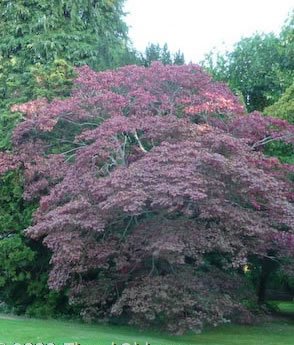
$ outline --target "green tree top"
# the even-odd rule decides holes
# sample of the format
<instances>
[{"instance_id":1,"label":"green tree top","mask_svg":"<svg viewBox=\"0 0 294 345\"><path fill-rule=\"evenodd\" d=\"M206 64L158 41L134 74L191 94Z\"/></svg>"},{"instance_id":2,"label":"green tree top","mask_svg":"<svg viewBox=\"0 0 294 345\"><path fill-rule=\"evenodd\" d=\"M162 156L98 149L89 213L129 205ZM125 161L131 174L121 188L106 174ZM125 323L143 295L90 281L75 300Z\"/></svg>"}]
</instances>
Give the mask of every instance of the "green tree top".
<instances>
[{"instance_id":1,"label":"green tree top","mask_svg":"<svg viewBox=\"0 0 294 345\"><path fill-rule=\"evenodd\" d=\"M169 49L167 43L165 43L162 47L158 44L152 43L146 47L144 54L141 55L141 61L138 63L146 66L146 67L150 66L153 61L159 61L163 63L165 65L181 65L185 64L185 58L183 53L179 50L176 53L172 54Z\"/></svg>"},{"instance_id":2,"label":"green tree top","mask_svg":"<svg viewBox=\"0 0 294 345\"><path fill-rule=\"evenodd\" d=\"M283 48L283 57L284 55L283 64L283 68L286 69L293 71L294 69L294 8L289 14L285 22L280 34L281 43Z\"/></svg>"},{"instance_id":3,"label":"green tree top","mask_svg":"<svg viewBox=\"0 0 294 345\"><path fill-rule=\"evenodd\" d=\"M267 106L275 102L281 95L285 87L280 69L281 59L280 40L273 34L259 34L257 33L250 37L243 38L235 45L233 51L222 54L217 54L211 53L207 55L203 64L206 69L211 72L216 80L227 82L232 90L236 93L241 93L247 107L248 111L258 110L262 110Z\"/></svg>"},{"instance_id":4,"label":"green tree top","mask_svg":"<svg viewBox=\"0 0 294 345\"><path fill-rule=\"evenodd\" d=\"M294 124L294 82L285 92L281 98L274 104L266 108L264 111L266 115L278 117L288 121L289 123Z\"/></svg>"},{"instance_id":5,"label":"green tree top","mask_svg":"<svg viewBox=\"0 0 294 345\"><path fill-rule=\"evenodd\" d=\"M121 18L123 14L122 7L124 0L25 0L17 0L11 1L5 0L0 2L0 31L1 35L0 50L0 55L5 58L11 58L20 59L23 66L37 62L47 63L57 58L62 58L76 65L88 64L94 68L101 68L109 56L112 49L121 44L127 37L127 27Z\"/></svg>"},{"instance_id":6,"label":"green tree top","mask_svg":"<svg viewBox=\"0 0 294 345\"><path fill-rule=\"evenodd\" d=\"M214 79L227 82L232 90L236 93L241 93L249 112L255 110L262 110L276 102L293 82L294 72L294 8L289 14L279 35L260 33L256 33L250 37L243 38L235 44L234 49L230 52L220 54L214 51L208 53L202 63L203 67L213 75Z\"/></svg>"}]
</instances>

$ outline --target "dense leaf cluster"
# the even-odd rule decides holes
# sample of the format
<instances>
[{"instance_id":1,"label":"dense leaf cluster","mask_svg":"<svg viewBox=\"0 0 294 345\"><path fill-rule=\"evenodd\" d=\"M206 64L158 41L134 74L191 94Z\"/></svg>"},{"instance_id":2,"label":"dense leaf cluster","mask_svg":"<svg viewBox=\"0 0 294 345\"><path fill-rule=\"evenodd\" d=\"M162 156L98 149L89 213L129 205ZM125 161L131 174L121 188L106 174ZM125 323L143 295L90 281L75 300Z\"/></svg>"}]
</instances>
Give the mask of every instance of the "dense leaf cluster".
<instances>
[{"instance_id":1,"label":"dense leaf cluster","mask_svg":"<svg viewBox=\"0 0 294 345\"><path fill-rule=\"evenodd\" d=\"M294 82L285 92L281 98L274 104L265 109L265 114L278 117L288 121L289 123L294 124Z\"/></svg>"},{"instance_id":2,"label":"dense leaf cluster","mask_svg":"<svg viewBox=\"0 0 294 345\"><path fill-rule=\"evenodd\" d=\"M126 39L127 28L122 19L122 0L89 0L85 1L77 0L69 0L65 1L55 0L49 2L44 0L19 1L15 2L6 0L1 2L0 9L1 20L0 25L0 32L5 33L1 39L0 54L4 59L13 59L15 64L19 64L19 69L27 69L28 65L37 63L46 64L60 58L73 62L74 65L86 63L96 68L109 66L108 60L112 58L111 51L123 44L123 39Z\"/></svg>"}]
</instances>

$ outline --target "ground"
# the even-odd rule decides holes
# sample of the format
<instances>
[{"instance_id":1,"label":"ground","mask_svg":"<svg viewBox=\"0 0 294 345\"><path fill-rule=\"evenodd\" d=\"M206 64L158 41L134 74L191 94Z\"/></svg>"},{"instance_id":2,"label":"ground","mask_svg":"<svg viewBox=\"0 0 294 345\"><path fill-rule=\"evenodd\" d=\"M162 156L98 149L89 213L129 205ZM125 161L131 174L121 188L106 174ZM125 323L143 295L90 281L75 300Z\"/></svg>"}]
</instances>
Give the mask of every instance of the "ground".
<instances>
[{"instance_id":1,"label":"ground","mask_svg":"<svg viewBox=\"0 0 294 345\"><path fill-rule=\"evenodd\" d=\"M156 332L142 332L130 327L91 325L75 322L51 320L40 320L4 315L0 315L0 343L4 343L8 345L12 345L17 342L22 344L30 342L34 344L41 342L45 344L52 342L58 345L68 342L77 342L82 345L111 345L112 343L121 344L126 342L132 344L136 342L143 345L148 341L152 345L250 345L294 345L294 302L277 302L278 305L283 313L269 322L254 326L246 326L226 325L213 329L209 329L198 335L192 334L188 334L180 337L176 336L172 337Z\"/></svg>"}]
</instances>

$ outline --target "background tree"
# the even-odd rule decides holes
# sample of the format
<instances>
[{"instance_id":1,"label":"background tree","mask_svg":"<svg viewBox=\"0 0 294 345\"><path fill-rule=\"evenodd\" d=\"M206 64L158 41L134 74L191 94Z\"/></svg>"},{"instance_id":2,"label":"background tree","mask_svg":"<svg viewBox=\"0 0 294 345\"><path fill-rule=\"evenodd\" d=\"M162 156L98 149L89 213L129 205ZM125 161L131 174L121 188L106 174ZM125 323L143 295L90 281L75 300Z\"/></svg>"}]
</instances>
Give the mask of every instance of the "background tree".
<instances>
[{"instance_id":1,"label":"background tree","mask_svg":"<svg viewBox=\"0 0 294 345\"><path fill-rule=\"evenodd\" d=\"M141 63L138 63L147 67L151 65L151 63L155 61L159 61L165 65L170 65L172 64L181 65L185 64L185 60L184 55L179 49L175 54L172 54L169 50L167 43L165 43L162 48L159 44L150 43L146 48L144 53L141 57Z\"/></svg>"},{"instance_id":2,"label":"background tree","mask_svg":"<svg viewBox=\"0 0 294 345\"><path fill-rule=\"evenodd\" d=\"M291 11L278 37L272 33L267 34L263 33L257 33L250 37L243 38L234 46L233 50L224 54L217 53L212 51L207 55L202 64L214 77L217 80L227 82L232 90L237 94L241 94L248 111L260 110L260 111L276 102L293 82L293 51L294 43L293 32L294 12Z\"/></svg>"},{"instance_id":3,"label":"background tree","mask_svg":"<svg viewBox=\"0 0 294 345\"><path fill-rule=\"evenodd\" d=\"M23 88L32 77L31 72L31 67L37 64L49 66L55 59L62 59L75 66L80 66L86 64L97 70L116 67L120 64L120 55L125 56L128 52L131 56L131 51L128 47L127 28L122 19L122 10L123 0L106 0L98 1L94 0L84 1L77 0L63 1L58 0L50 1L36 0L24 1L20 0L12 2L7 0L0 3L0 14L1 18L0 29L2 36L0 44L1 92L1 101L6 103L13 98L14 103L28 100L28 88Z\"/></svg>"},{"instance_id":4,"label":"background tree","mask_svg":"<svg viewBox=\"0 0 294 345\"><path fill-rule=\"evenodd\" d=\"M160 61L161 57L161 48L159 44L155 44L151 43L146 47L143 59L144 59L144 63L147 67L148 66L150 65L152 61Z\"/></svg>"},{"instance_id":5,"label":"background tree","mask_svg":"<svg viewBox=\"0 0 294 345\"><path fill-rule=\"evenodd\" d=\"M184 55L179 49L174 55L174 59L173 63L176 65L181 65L185 64L185 60Z\"/></svg>"},{"instance_id":6,"label":"background tree","mask_svg":"<svg viewBox=\"0 0 294 345\"><path fill-rule=\"evenodd\" d=\"M22 313L26 312L31 315L39 316L60 314L69 311L64 303L66 299L63 294L57 294L49 291L47 284L50 255L49 251L44 250L38 243L27 238L23 231L32 221L32 214L38 206L37 200L25 201L23 197L23 186L24 182L23 169L8 172L0 179L0 245L1 249L0 268L1 279L0 284L0 300L4 302L16 313ZM72 68L62 60L56 60L50 65L37 64L31 68L31 78L26 86L22 88L25 98L34 97L45 97L49 100L57 96L62 98L68 96L72 85L72 80L75 74ZM7 106L13 99L8 99L6 104L2 104L3 113L0 121L2 137L0 141L1 150L11 150L11 136L13 129L22 119L21 113L11 113Z\"/></svg>"},{"instance_id":7,"label":"background tree","mask_svg":"<svg viewBox=\"0 0 294 345\"><path fill-rule=\"evenodd\" d=\"M165 65L169 65L173 63L172 60L171 53L169 51L167 43L165 43L162 49L161 56L161 62Z\"/></svg>"},{"instance_id":8,"label":"background tree","mask_svg":"<svg viewBox=\"0 0 294 345\"><path fill-rule=\"evenodd\" d=\"M127 27L122 20L122 13L123 0L104 0L100 1L92 0L85 1L75 0L64 1L56 0L51 1L35 0L25 1L19 0L13 2L6 0L1 2L0 9L1 18L0 31L4 33L0 46L0 55L5 58L16 59L20 69L39 62L45 64L61 58L71 62L75 65L87 64L96 69L107 68L111 67L112 51L121 47L121 43L127 40Z\"/></svg>"},{"instance_id":9,"label":"background tree","mask_svg":"<svg viewBox=\"0 0 294 345\"><path fill-rule=\"evenodd\" d=\"M279 35L269 34L256 34L250 37L241 39L235 46L233 50L224 54L219 54L214 52L210 52L202 63L205 67L213 76L215 80L227 82L230 87L234 92L246 106L248 111L258 110L262 110L265 114L279 117L293 123L291 119L292 115L291 105L292 101L293 67L293 20L294 12L292 11L289 15ZM293 152L292 147L282 142L271 142L266 145L266 154L278 157L282 162L293 163Z\"/></svg>"},{"instance_id":10,"label":"background tree","mask_svg":"<svg viewBox=\"0 0 294 345\"><path fill-rule=\"evenodd\" d=\"M290 123L294 124L294 83L293 85L294 75L293 76L294 67L294 9L288 17L282 29L280 36L280 41L282 54L282 59L280 64L280 68L285 77L288 83L284 83L289 86L278 100L272 105L264 109L265 114L278 117L282 119L286 120Z\"/></svg>"},{"instance_id":11,"label":"background tree","mask_svg":"<svg viewBox=\"0 0 294 345\"><path fill-rule=\"evenodd\" d=\"M293 74L291 71L293 72L294 68L294 13L294 8L289 14L283 26L279 37L281 42L283 54L282 55L283 60L282 61L282 69L290 74L290 78L292 77L293 79Z\"/></svg>"},{"instance_id":12,"label":"background tree","mask_svg":"<svg viewBox=\"0 0 294 345\"><path fill-rule=\"evenodd\" d=\"M244 38L234 46L234 50L223 55L214 56L213 54L207 56L204 65L213 75L215 79L227 82L232 90L236 93L240 92L245 102L248 111L258 110L262 111L265 107L275 102L280 97L286 86L283 80L280 71L281 56L280 55L280 40L272 34L256 34L248 38Z\"/></svg>"},{"instance_id":13,"label":"background tree","mask_svg":"<svg viewBox=\"0 0 294 345\"><path fill-rule=\"evenodd\" d=\"M287 121L292 124L294 124L294 84L289 87L278 101L272 105L266 108L265 107L264 113L267 115L278 117Z\"/></svg>"},{"instance_id":14,"label":"background tree","mask_svg":"<svg viewBox=\"0 0 294 345\"><path fill-rule=\"evenodd\" d=\"M277 102L270 106L264 109L264 114L268 116L274 116L282 119L287 121L292 124L294 124L294 84L287 88L285 92ZM282 142L277 143L272 143L267 146L267 153L271 155L279 158L282 162L286 162L290 164L294 164L294 155L293 148L289 145Z\"/></svg>"}]
</instances>

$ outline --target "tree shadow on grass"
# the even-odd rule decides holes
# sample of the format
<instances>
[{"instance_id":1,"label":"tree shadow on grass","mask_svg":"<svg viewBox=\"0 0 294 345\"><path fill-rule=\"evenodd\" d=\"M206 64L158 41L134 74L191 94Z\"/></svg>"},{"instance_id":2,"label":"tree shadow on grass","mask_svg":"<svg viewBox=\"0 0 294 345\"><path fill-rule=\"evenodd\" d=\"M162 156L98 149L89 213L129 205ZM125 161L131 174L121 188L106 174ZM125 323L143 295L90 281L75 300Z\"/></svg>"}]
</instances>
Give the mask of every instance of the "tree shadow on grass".
<instances>
[{"instance_id":1,"label":"tree shadow on grass","mask_svg":"<svg viewBox=\"0 0 294 345\"><path fill-rule=\"evenodd\" d=\"M294 322L294 301L271 301L266 304L270 307L274 316L279 318L280 317Z\"/></svg>"}]
</instances>

